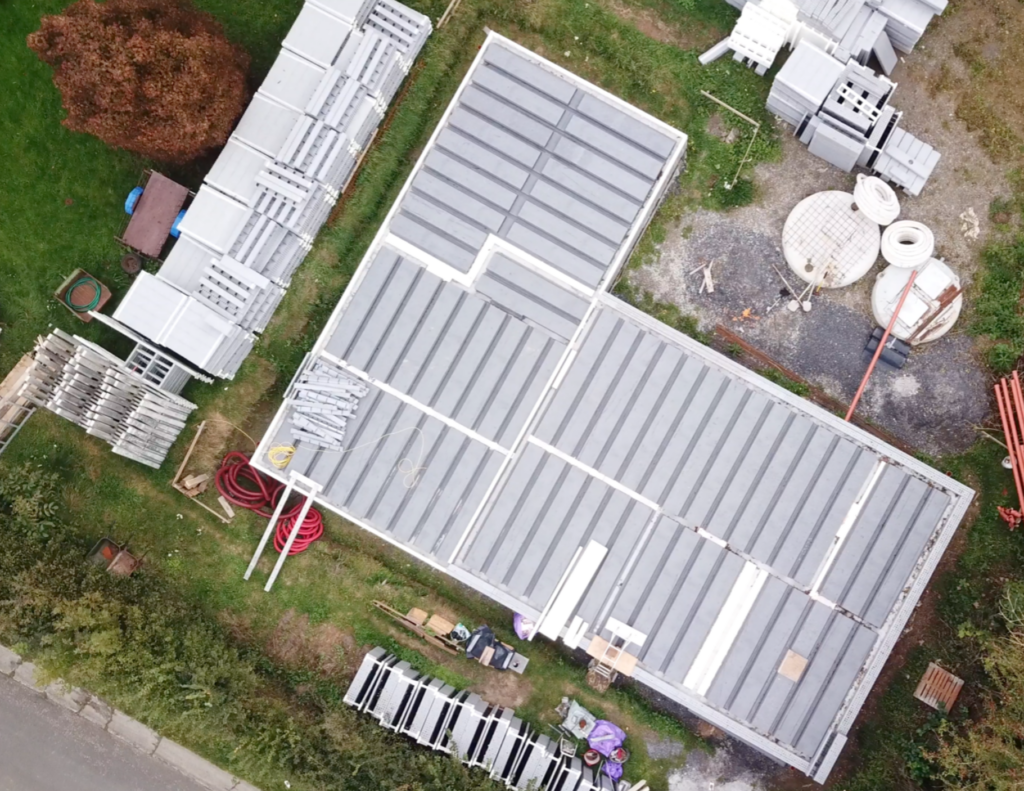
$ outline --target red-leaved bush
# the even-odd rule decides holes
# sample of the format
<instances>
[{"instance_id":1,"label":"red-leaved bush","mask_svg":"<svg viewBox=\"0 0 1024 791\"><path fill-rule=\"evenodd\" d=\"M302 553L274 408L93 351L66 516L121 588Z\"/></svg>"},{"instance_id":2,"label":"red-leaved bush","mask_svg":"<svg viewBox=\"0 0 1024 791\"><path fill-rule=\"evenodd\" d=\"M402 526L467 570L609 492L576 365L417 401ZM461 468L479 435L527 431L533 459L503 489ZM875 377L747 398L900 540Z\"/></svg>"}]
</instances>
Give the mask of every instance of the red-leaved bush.
<instances>
[{"instance_id":1,"label":"red-leaved bush","mask_svg":"<svg viewBox=\"0 0 1024 791\"><path fill-rule=\"evenodd\" d=\"M109 144L164 162L184 163L224 143L247 101L246 72L250 61L245 51L227 40L219 23L210 15L194 8L185 0L78 0L59 15L43 17L40 30L28 36L28 46L54 69L54 81L61 94L67 115L64 124L72 130L93 134Z\"/></svg>"}]
</instances>

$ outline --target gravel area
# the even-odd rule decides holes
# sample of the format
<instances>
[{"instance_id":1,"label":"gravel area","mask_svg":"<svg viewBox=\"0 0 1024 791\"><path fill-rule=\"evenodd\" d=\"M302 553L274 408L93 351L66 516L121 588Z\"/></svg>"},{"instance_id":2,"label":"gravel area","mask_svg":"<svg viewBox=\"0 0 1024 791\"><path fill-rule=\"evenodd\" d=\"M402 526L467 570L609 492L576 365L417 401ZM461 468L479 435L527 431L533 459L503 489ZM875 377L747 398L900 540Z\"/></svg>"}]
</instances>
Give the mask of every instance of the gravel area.
<instances>
[{"instance_id":1,"label":"gravel area","mask_svg":"<svg viewBox=\"0 0 1024 791\"><path fill-rule=\"evenodd\" d=\"M870 274L851 287L823 291L813 299L811 312L790 313L779 291L785 287L773 264L796 289L802 287L790 273L781 251L781 231L790 210L805 196L827 189L852 190L855 177L830 166L813 156L783 129L783 161L759 167L755 176L762 194L757 204L724 214L702 211L685 215L662 244L659 260L630 274L632 281L695 316L706 331L721 323L747 338L752 344L845 403L852 399L866 367L864 347L875 324L870 311L870 293L875 276L885 266L881 258ZM934 456L965 451L977 438L972 426L981 422L988 412L987 374L976 358L971 338L955 327L950 336L915 349L902 371L879 365L857 410L917 449ZM900 194L904 217L923 220L935 229L939 250L968 283L976 258L974 251L988 229L983 227L977 241L965 238L962 232L950 182L938 178L924 190L928 202ZM715 293L699 293L702 278L692 270L713 261Z\"/></svg>"}]
</instances>

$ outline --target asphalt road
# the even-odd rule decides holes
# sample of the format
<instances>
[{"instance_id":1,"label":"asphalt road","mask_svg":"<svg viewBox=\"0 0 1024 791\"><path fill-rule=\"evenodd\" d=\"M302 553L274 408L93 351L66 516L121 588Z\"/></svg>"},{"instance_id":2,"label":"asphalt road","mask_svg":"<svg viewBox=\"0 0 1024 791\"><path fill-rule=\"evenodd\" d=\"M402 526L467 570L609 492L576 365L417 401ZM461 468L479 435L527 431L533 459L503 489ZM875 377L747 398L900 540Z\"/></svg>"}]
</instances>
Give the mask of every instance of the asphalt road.
<instances>
[{"instance_id":1,"label":"asphalt road","mask_svg":"<svg viewBox=\"0 0 1024 791\"><path fill-rule=\"evenodd\" d=\"M4 676L0 676L0 791L206 791L172 768L151 757L143 755L109 735L98 726L82 719Z\"/></svg>"}]
</instances>

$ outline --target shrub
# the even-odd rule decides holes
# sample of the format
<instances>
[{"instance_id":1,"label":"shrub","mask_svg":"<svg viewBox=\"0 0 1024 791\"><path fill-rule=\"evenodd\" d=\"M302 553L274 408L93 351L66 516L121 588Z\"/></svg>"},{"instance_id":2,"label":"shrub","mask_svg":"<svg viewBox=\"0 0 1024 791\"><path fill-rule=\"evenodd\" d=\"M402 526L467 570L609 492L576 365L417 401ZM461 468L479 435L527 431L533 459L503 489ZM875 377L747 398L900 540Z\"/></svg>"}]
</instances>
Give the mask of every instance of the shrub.
<instances>
[{"instance_id":1,"label":"shrub","mask_svg":"<svg viewBox=\"0 0 1024 791\"><path fill-rule=\"evenodd\" d=\"M947 787L991 791L1015 791L1024 785L1024 583L1014 582L1006 588L1001 610L1007 631L993 635L983 635L984 665L990 681L990 691L986 696L977 715L967 728L947 734L933 758Z\"/></svg>"},{"instance_id":2,"label":"shrub","mask_svg":"<svg viewBox=\"0 0 1024 791\"><path fill-rule=\"evenodd\" d=\"M299 682L254 647L237 641L217 620L147 567L127 579L112 577L84 559L88 544L60 523L61 503L48 509L55 523L49 536L39 533L39 510L25 503L54 502L54 476L28 468L0 467L0 526L6 545L0 553L0 642L20 646L49 674L91 690L166 735L266 788L280 788L285 777L297 791L324 789L372 791L494 791L498 788L483 772L468 770L453 759L417 746L380 728L372 718L356 713L340 701L340 691L331 681L308 674Z\"/></svg>"},{"instance_id":3,"label":"shrub","mask_svg":"<svg viewBox=\"0 0 1024 791\"><path fill-rule=\"evenodd\" d=\"M224 144L247 99L246 72L250 61L243 49L227 41L218 22L210 14L196 10L185 0L78 0L59 15L43 17L40 30L28 36L28 46L54 69L54 82L61 94L67 115L64 124L72 130L93 134L111 146L123 148L149 158L181 165L210 149Z\"/></svg>"}]
</instances>

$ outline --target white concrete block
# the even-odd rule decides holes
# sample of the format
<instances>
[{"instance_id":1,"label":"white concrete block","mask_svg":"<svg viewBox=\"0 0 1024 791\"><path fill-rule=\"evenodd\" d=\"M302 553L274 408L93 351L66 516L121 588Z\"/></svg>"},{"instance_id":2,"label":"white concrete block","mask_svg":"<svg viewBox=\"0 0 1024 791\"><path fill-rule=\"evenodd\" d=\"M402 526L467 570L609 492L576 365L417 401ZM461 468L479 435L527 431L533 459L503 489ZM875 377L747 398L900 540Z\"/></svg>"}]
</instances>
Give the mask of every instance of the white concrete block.
<instances>
[{"instance_id":1,"label":"white concrete block","mask_svg":"<svg viewBox=\"0 0 1024 791\"><path fill-rule=\"evenodd\" d=\"M71 687L61 680L57 680L46 686L45 691L46 697L55 703L75 713L79 713L90 698L90 694L77 687Z\"/></svg>"},{"instance_id":2,"label":"white concrete block","mask_svg":"<svg viewBox=\"0 0 1024 791\"><path fill-rule=\"evenodd\" d=\"M22 662L20 655L3 646L0 646L0 674L11 676Z\"/></svg>"}]
</instances>

